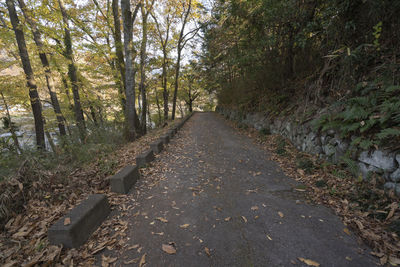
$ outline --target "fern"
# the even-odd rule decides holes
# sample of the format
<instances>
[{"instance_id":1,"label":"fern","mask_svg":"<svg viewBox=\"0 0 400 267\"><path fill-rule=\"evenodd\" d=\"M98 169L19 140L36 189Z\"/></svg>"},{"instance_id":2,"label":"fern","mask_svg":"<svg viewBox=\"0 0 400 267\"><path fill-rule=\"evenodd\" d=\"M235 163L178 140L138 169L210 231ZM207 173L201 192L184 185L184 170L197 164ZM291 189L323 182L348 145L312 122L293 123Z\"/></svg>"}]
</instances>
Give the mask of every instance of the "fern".
<instances>
[{"instance_id":1,"label":"fern","mask_svg":"<svg viewBox=\"0 0 400 267\"><path fill-rule=\"evenodd\" d=\"M378 139L385 139L391 137L396 137L400 136L400 128L385 128L387 129L383 129L380 133L377 134Z\"/></svg>"},{"instance_id":2,"label":"fern","mask_svg":"<svg viewBox=\"0 0 400 267\"><path fill-rule=\"evenodd\" d=\"M363 149L367 149L375 145L387 144L396 140L400 135L400 96L399 98L400 89L400 85L388 85L384 86L382 82L372 82L364 82L357 85L353 91L353 97L335 103L336 107L340 106L345 108L340 112L329 116L323 116L316 124L322 131L326 131L330 129L335 129L340 131L340 136L345 137L351 135L360 136L351 143Z\"/></svg>"}]
</instances>

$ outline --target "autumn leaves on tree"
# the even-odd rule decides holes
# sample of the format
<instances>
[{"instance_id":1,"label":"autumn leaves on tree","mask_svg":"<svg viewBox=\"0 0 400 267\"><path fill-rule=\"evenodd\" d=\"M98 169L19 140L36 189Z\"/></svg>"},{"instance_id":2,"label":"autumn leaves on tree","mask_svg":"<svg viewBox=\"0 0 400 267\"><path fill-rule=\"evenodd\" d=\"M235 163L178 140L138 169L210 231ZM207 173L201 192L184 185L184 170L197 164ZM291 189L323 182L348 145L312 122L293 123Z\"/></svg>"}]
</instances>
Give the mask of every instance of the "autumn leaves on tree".
<instances>
[{"instance_id":1,"label":"autumn leaves on tree","mask_svg":"<svg viewBox=\"0 0 400 267\"><path fill-rule=\"evenodd\" d=\"M29 97L35 126L36 144L39 149L45 149L45 132L54 131L60 136L78 135L80 142L84 142L92 131L91 127L102 127L104 123L121 122L125 138L130 141L146 133L148 127L161 124L170 118L175 119L178 105L185 104L185 97L180 97L179 90L188 91L180 85L184 78L181 74L182 64L187 65L188 54L183 54L186 49L199 49L194 45L187 45L200 34L200 23L203 18L201 11L203 7L198 1L188 0L171 1L167 0L116 0L108 1L90 0L78 3L71 0L60 0L36 2L29 0L7 0L4 6L0 6L1 24L0 30L2 34L0 46L0 53L14 56L14 64L22 64L26 84L29 89ZM16 100L9 98L13 93L12 85L2 84L4 99L10 106L25 101L23 97ZM48 112L42 108L43 103L49 103L54 113ZM2 65L0 71L10 67ZM16 75L17 83L21 76ZM19 87L13 91L24 89ZM47 88L47 94L42 88Z\"/></svg>"}]
</instances>

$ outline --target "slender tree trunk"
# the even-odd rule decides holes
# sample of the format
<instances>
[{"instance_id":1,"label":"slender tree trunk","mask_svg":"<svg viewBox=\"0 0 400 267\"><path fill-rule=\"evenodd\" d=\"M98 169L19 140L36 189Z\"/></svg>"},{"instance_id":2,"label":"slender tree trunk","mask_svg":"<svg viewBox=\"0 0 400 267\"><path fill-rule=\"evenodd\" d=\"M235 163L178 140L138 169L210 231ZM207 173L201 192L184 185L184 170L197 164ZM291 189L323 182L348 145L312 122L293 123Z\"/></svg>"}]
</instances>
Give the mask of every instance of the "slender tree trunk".
<instances>
[{"instance_id":1,"label":"slender tree trunk","mask_svg":"<svg viewBox=\"0 0 400 267\"><path fill-rule=\"evenodd\" d=\"M162 77L163 93L164 111L164 121L167 121L168 119L169 107L168 105L169 93L167 86L167 53L166 48L163 48L163 56L162 73Z\"/></svg>"},{"instance_id":2,"label":"slender tree trunk","mask_svg":"<svg viewBox=\"0 0 400 267\"><path fill-rule=\"evenodd\" d=\"M160 41L161 46L163 54L162 73L161 81L163 89L163 95L164 117L164 121L167 121L168 119L169 108L168 104L169 96L169 92L167 86L167 71L168 55L167 46L169 39L170 21L171 23L169 15L167 15L166 22L166 35L164 40L162 34L161 30L160 25L156 16L152 13L150 13L153 18L155 22ZM160 118L160 122L161 124L161 120Z\"/></svg>"},{"instance_id":3,"label":"slender tree trunk","mask_svg":"<svg viewBox=\"0 0 400 267\"><path fill-rule=\"evenodd\" d=\"M177 94L179 83L179 75L180 69L181 53L183 48L185 44L186 43L184 39L185 39L184 32L185 28L191 9L191 0L189 0L188 7L185 13L184 18L182 22L182 26L180 32L177 48L177 61L175 71L175 82L174 86L173 103L172 115L171 116L172 120L176 119L175 118L176 102L177 98Z\"/></svg>"},{"instance_id":4,"label":"slender tree trunk","mask_svg":"<svg viewBox=\"0 0 400 267\"><path fill-rule=\"evenodd\" d=\"M0 94L4 103L4 105L6 109L6 113L10 128L10 132L12 136L13 141L17 151L22 154L22 150L19 143L18 138L16 134L15 129L14 129L11 117L9 110L9 108L5 98L2 92L0 92Z\"/></svg>"},{"instance_id":5,"label":"slender tree trunk","mask_svg":"<svg viewBox=\"0 0 400 267\"><path fill-rule=\"evenodd\" d=\"M142 39L141 43L140 60L140 74L141 76L139 88L141 95L142 108L141 111L141 130L142 134L146 134L146 124L147 126L146 117L147 110L146 87L146 80L145 67L146 57L147 35L147 22L148 14L145 9L146 8L143 4L141 7L142 21Z\"/></svg>"},{"instance_id":6,"label":"slender tree trunk","mask_svg":"<svg viewBox=\"0 0 400 267\"><path fill-rule=\"evenodd\" d=\"M157 87L155 90L155 96L158 113L158 117L160 125L161 124L162 118L161 113L161 109L158 96Z\"/></svg>"},{"instance_id":7,"label":"slender tree trunk","mask_svg":"<svg viewBox=\"0 0 400 267\"><path fill-rule=\"evenodd\" d=\"M42 108L36 85L27 49L23 31L22 30L22 25L20 25L19 21L14 4L14 0L6 0L7 6L9 13L11 22L16 38L18 46L20 56L24 72L26 76L27 84L29 91L30 100L34 118L36 138L36 144L39 149L45 149L44 127L44 123L42 113Z\"/></svg>"},{"instance_id":8,"label":"slender tree trunk","mask_svg":"<svg viewBox=\"0 0 400 267\"><path fill-rule=\"evenodd\" d=\"M124 114L125 114L126 104L126 98L125 94L126 86L125 69L125 65L123 51L123 47L121 39L121 26L120 22L119 9L118 0L112 0L112 8L114 23L114 27L113 36L115 45L116 53L116 61L117 69L119 70L120 74L120 78L122 81L123 85L123 89L119 93L121 99L121 103Z\"/></svg>"},{"instance_id":9,"label":"slender tree trunk","mask_svg":"<svg viewBox=\"0 0 400 267\"><path fill-rule=\"evenodd\" d=\"M60 10L62 14L64 26L64 35L65 51L65 55L68 61L68 75L70 79L72 85L72 89L74 102L74 108L75 116L77 124L80 134L81 140L85 140L84 139L86 135L85 123L82 109L81 104L79 92L77 69L74 62L72 46L72 41L70 32L69 27L68 16L65 9L63 0L58 0Z\"/></svg>"},{"instance_id":10,"label":"slender tree trunk","mask_svg":"<svg viewBox=\"0 0 400 267\"><path fill-rule=\"evenodd\" d=\"M64 123L65 119L61 111L56 91L55 89L53 76L51 72L50 65L47 56L44 51L43 43L41 39L41 34L38 29L36 23L32 18L29 11L26 6L24 0L18 0L20 6L26 20L30 26L32 31L34 41L38 49L41 62L45 72L46 81L52 105L57 119L59 131L61 136L66 135L66 132Z\"/></svg>"},{"instance_id":11,"label":"slender tree trunk","mask_svg":"<svg viewBox=\"0 0 400 267\"><path fill-rule=\"evenodd\" d=\"M130 0L121 0L121 6L123 22L124 36L125 65L125 69L126 103L126 126L127 128L126 135L127 140L132 141L136 138L136 129L135 129L137 116L136 112L135 103L135 70L133 64L134 53L135 55L133 44L133 23L139 8L140 4L137 5L135 9L133 16L132 14L130 4Z\"/></svg>"},{"instance_id":12,"label":"slender tree trunk","mask_svg":"<svg viewBox=\"0 0 400 267\"><path fill-rule=\"evenodd\" d=\"M179 41L178 46L178 51L177 61L175 69L175 79L174 88L173 99L173 103L171 119L174 120L175 118L176 104L177 98L177 94L179 83L180 64L181 58L181 45Z\"/></svg>"}]
</instances>

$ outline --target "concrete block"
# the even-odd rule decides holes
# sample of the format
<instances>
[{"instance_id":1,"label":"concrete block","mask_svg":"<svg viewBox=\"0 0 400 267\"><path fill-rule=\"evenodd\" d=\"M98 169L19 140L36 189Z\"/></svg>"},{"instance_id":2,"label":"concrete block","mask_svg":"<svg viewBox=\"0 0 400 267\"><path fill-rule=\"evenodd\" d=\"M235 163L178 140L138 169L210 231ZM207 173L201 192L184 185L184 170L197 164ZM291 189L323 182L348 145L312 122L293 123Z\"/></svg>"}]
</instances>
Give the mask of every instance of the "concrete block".
<instances>
[{"instance_id":1,"label":"concrete block","mask_svg":"<svg viewBox=\"0 0 400 267\"><path fill-rule=\"evenodd\" d=\"M164 134L166 135L162 135L160 138L162 141L164 145L168 144L170 140L170 138L168 134Z\"/></svg>"},{"instance_id":2,"label":"concrete block","mask_svg":"<svg viewBox=\"0 0 400 267\"><path fill-rule=\"evenodd\" d=\"M106 196L102 194L95 194L90 196L80 204L72 209L66 216L60 219L48 229L48 236L50 244L57 245L63 244L62 245L67 248L77 248L86 242L86 241L90 236L106 218L110 212L110 207ZM70 222L69 224L65 225L65 218L69 218Z\"/></svg>"},{"instance_id":3,"label":"concrete block","mask_svg":"<svg viewBox=\"0 0 400 267\"><path fill-rule=\"evenodd\" d=\"M136 182L140 177L139 171L137 166L133 165L134 166L127 166L110 178L111 191L117 193L124 194L128 193L131 188Z\"/></svg>"},{"instance_id":4,"label":"concrete block","mask_svg":"<svg viewBox=\"0 0 400 267\"><path fill-rule=\"evenodd\" d=\"M138 167L143 167L147 164L154 160L155 157L154 156L153 151L149 149L138 156L136 158L136 163Z\"/></svg>"},{"instance_id":5,"label":"concrete block","mask_svg":"<svg viewBox=\"0 0 400 267\"><path fill-rule=\"evenodd\" d=\"M163 149L163 142L162 140L158 140L153 143L151 144L150 145L151 150L155 153L160 153Z\"/></svg>"}]
</instances>

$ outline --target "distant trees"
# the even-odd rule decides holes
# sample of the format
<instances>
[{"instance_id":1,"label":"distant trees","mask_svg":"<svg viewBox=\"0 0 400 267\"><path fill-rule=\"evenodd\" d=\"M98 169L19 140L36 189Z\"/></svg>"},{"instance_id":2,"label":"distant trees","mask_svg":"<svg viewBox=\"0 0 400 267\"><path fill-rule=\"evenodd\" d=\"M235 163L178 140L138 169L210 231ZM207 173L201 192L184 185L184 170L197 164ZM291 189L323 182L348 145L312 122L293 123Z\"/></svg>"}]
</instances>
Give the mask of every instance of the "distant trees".
<instances>
[{"instance_id":1,"label":"distant trees","mask_svg":"<svg viewBox=\"0 0 400 267\"><path fill-rule=\"evenodd\" d=\"M29 90L32 112L34 116L37 147L45 148L45 133L49 142L53 147L70 141L85 143L96 130L107 130L111 122L123 127L122 131L127 141L131 141L147 132L148 127L175 118L176 106L185 102L180 90L186 90L179 87L179 81L186 79L180 72L181 67L187 63L183 58L189 56L188 51L196 47L187 45L198 35L200 30L199 23L202 19L199 2L195 0L109 0L91 0L79 3L71 0L43 1L23 0L7 0L5 5L0 2L0 55L13 59L8 62L0 62L0 88L11 88L23 79L18 73L12 74L13 79L3 78L2 73L21 62ZM18 103L25 105L26 99L19 94L10 99L10 89L2 90L5 99L11 107ZM50 142L52 138L50 132L56 132L64 142ZM8 115L13 116L12 111Z\"/></svg>"}]
</instances>

